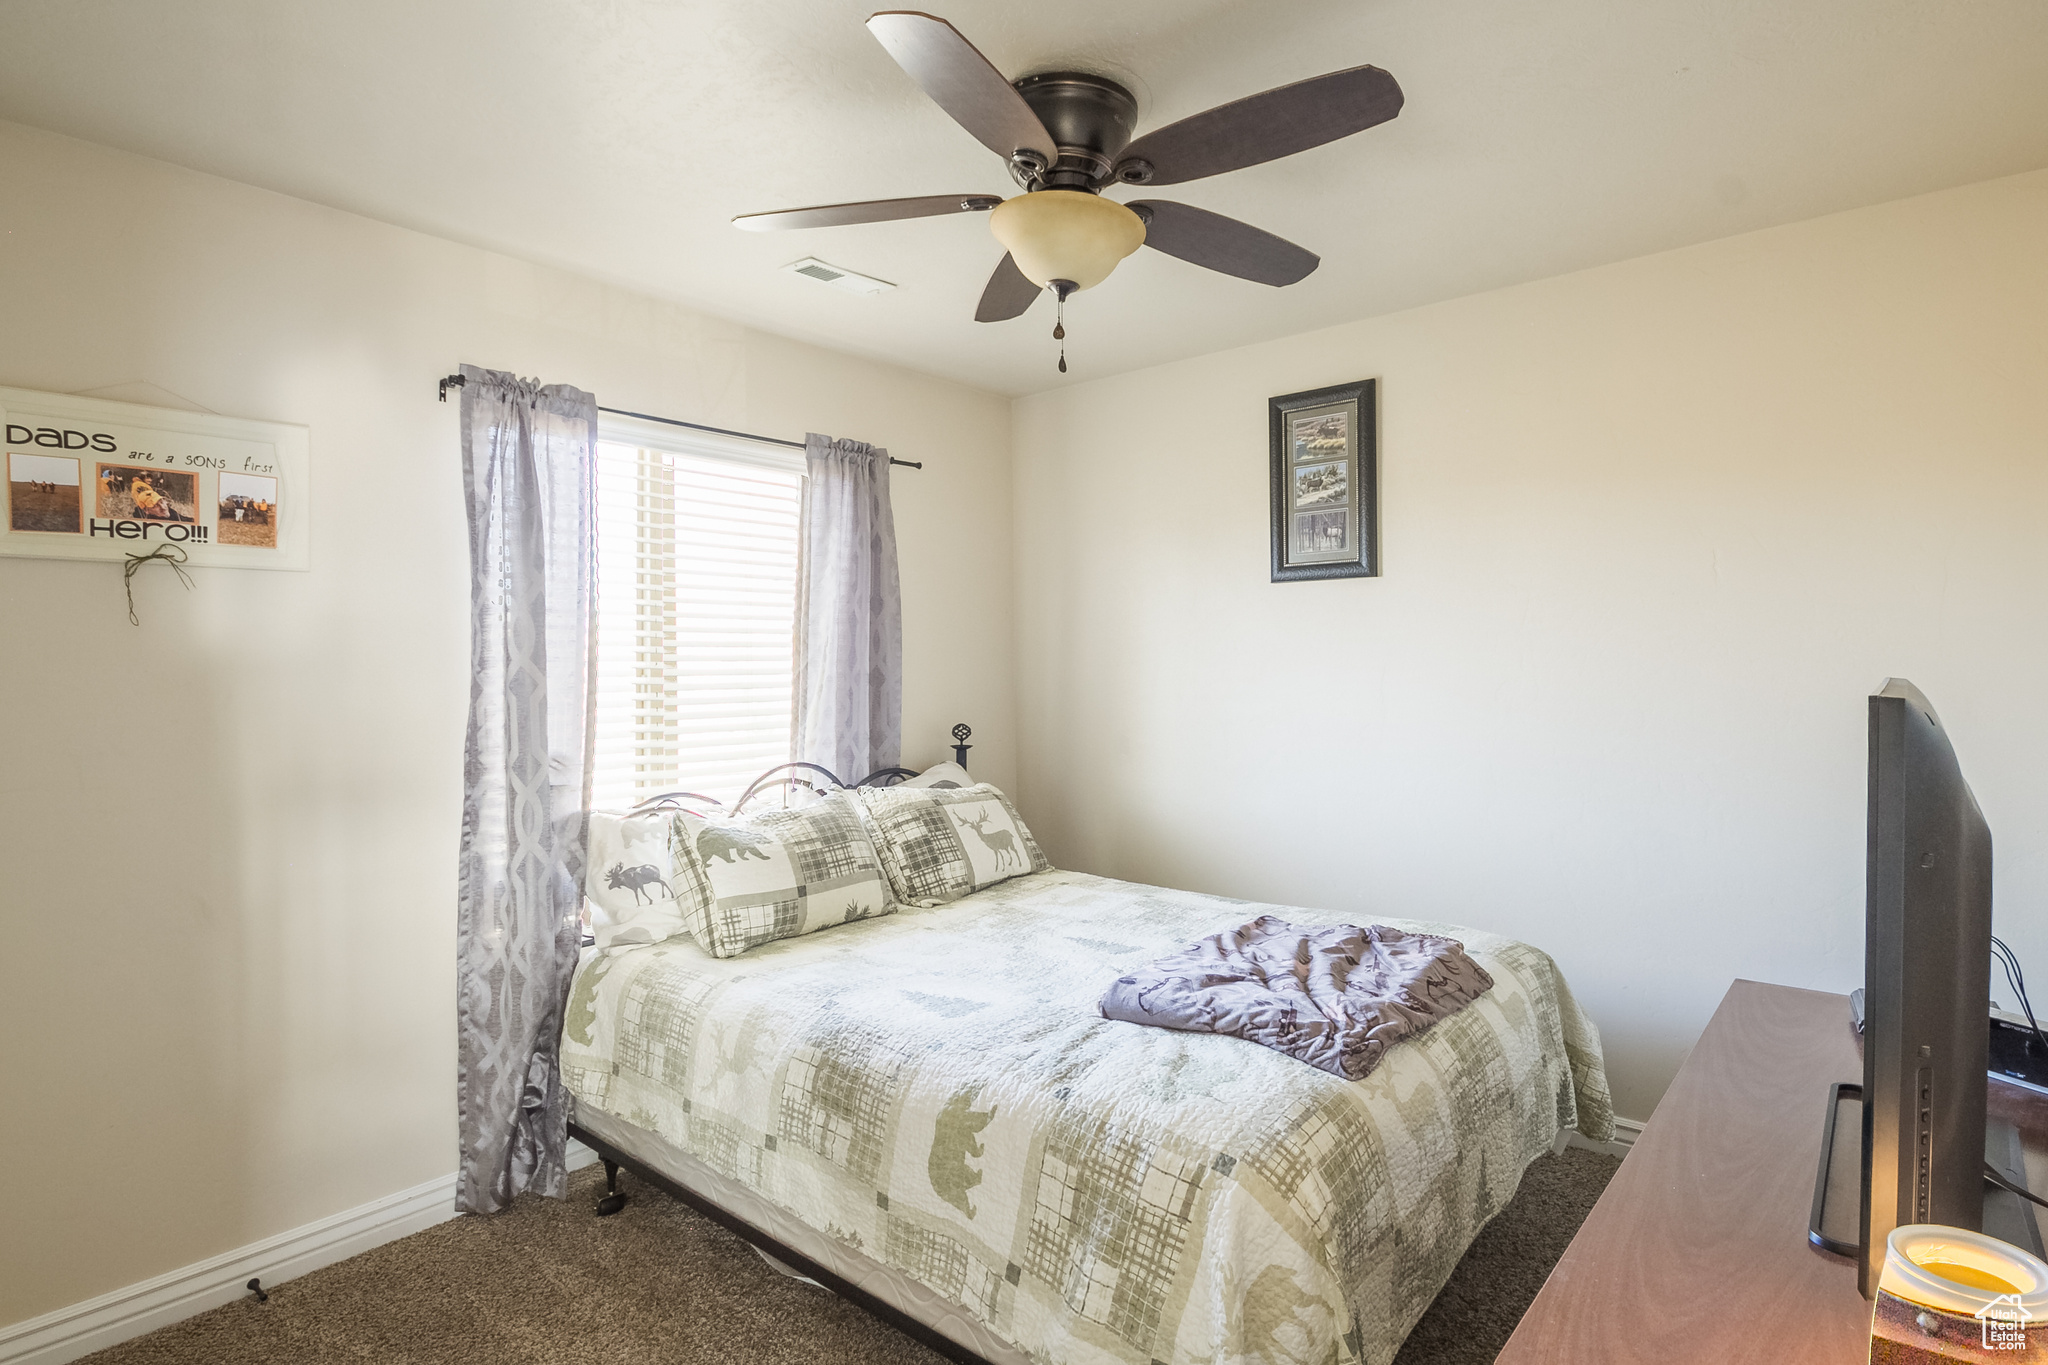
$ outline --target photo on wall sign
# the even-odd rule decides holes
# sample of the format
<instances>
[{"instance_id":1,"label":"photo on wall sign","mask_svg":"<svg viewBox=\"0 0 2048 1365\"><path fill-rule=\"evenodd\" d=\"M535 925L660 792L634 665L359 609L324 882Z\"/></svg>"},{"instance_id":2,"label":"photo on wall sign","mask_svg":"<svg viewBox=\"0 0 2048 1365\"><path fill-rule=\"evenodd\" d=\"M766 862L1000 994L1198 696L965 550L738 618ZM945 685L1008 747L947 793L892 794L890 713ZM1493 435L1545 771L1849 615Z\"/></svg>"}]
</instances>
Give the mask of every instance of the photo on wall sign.
<instances>
[{"instance_id":1,"label":"photo on wall sign","mask_svg":"<svg viewBox=\"0 0 2048 1365\"><path fill-rule=\"evenodd\" d=\"M218 478L218 514L216 538L219 544L275 548L278 507L276 478L224 472Z\"/></svg>"},{"instance_id":2,"label":"photo on wall sign","mask_svg":"<svg viewBox=\"0 0 2048 1365\"><path fill-rule=\"evenodd\" d=\"M1360 382L1269 399L1272 518L1272 582L1378 575L1376 380Z\"/></svg>"},{"instance_id":3,"label":"photo on wall sign","mask_svg":"<svg viewBox=\"0 0 2048 1365\"><path fill-rule=\"evenodd\" d=\"M95 517L192 523L198 520L197 475L160 469L98 463L96 473Z\"/></svg>"},{"instance_id":4,"label":"photo on wall sign","mask_svg":"<svg viewBox=\"0 0 2048 1365\"><path fill-rule=\"evenodd\" d=\"M14 531L79 534L82 529L82 508L80 462L76 458L9 451L8 456L8 489L9 527Z\"/></svg>"},{"instance_id":5,"label":"photo on wall sign","mask_svg":"<svg viewBox=\"0 0 2048 1365\"><path fill-rule=\"evenodd\" d=\"M123 567L166 546L176 548L173 558L193 568L306 571L310 566L312 488L309 431L301 425L0 386L0 497L7 506L0 520L0 556L107 563Z\"/></svg>"}]
</instances>

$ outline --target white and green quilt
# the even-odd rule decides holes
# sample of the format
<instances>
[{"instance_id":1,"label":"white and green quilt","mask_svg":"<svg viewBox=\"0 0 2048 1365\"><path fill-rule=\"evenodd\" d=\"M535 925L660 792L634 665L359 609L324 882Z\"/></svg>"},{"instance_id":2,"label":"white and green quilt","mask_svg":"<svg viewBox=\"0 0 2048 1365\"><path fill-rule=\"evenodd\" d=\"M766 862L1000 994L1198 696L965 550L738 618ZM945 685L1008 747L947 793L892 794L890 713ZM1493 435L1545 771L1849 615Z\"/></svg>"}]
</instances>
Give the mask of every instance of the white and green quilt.
<instances>
[{"instance_id":1,"label":"white and green quilt","mask_svg":"<svg viewBox=\"0 0 2048 1365\"><path fill-rule=\"evenodd\" d=\"M647 1129L811 1225L946 1295L999 1336L1049 1365L1388 1362L1478 1231L1513 1195L1524 1167L1568 1127L1605 1141L1613 1126L1598 1037L1548 956L1512 939L1447 925L1374 920L1460 940L1496 983L1473 1004L1393 1051L1367 1080L1350 1082L1244 1040L1103 1020L1095 1005L1109 981L1157 956L1268 911L1300 924L1356 919L1046 870L944 905L846 925L717 960L684 938L590 954L575 977L563 1043L562 1072L577 1100Z\"/></svg>"}]
</instances>

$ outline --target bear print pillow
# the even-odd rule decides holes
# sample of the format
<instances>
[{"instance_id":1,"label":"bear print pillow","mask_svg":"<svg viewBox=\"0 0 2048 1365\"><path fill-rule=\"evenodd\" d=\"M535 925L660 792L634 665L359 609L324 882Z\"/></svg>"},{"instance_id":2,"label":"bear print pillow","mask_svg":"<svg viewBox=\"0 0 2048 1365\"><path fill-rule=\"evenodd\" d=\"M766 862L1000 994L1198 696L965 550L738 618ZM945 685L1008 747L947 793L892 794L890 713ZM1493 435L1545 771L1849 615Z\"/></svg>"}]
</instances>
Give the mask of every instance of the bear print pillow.
<instances>
[{"instance_id":1,"label":"bear print pillow","mask_svg":"<svg viewBox=\"0 0 2048 1365\"><path fill-rule=\"evenodd\" d=\"M701 948L726 959L768 942L892 912L888 883L853 798L840 791L800 808L743 816L677 815L673 831L674 858L687 927Z\"/></svg>"}]
</instances>

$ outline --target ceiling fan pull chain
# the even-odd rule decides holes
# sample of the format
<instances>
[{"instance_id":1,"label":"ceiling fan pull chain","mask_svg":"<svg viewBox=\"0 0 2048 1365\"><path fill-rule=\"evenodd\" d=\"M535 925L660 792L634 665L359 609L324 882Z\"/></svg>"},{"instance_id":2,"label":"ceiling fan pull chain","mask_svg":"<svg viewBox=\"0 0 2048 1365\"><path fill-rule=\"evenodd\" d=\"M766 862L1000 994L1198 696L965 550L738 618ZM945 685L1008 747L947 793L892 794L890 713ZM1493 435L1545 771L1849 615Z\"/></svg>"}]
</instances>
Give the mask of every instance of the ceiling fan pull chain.
<instances>
[{"instance_id":1,"label":"ceiling fan pull chain","mask_svg":"<svg viewBox=\"0 0 2048 1365\"><path fill-rule=\"evenodd\" d=\"M1058 299L1056 318L1056 325L1053 331L1054 339L1061 342L1058 366L1059 373L1067 373L1067 365L1064 353L1064 346L1065 332L1063 323L1064 295Z\"/></svg>"}]
</instances>

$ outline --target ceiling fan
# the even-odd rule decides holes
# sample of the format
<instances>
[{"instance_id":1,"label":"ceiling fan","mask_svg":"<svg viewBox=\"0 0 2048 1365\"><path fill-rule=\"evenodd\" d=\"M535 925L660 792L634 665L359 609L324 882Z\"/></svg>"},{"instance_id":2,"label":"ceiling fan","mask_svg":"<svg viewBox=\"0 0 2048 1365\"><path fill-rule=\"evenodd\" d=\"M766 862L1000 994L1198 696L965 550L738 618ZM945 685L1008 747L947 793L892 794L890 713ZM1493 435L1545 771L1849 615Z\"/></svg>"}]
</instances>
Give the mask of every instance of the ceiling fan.
<instances>
[{"instance_id":1,"label":"ceiling fan","mask_svg":"<svg viewBox=\"0 0 2048 1365\"><path fill-rule=\"evenodd\" d=\"M970 42L942 18L918 12L879 12L866 21L870 31L919 86L951 117L1004 160L1023 193L1012 197L971 194L937 195L810 207L740 216L734 225L756 231L847 225L959 213L991 212L991 230L1007 251L982 293L975 320L992 323L1020 316L1047 289L1061 301L1098 283L1142 244L1211 270L1274 286L1294 284L1318 267L1315 253L1238 220L1173 201L1144 199L1125 204L1100 197L1106 186L1177 184L1277 159L1359 132L1397 116L1404 96L1391 74L1369 65L1326 74L1224 104L1133 139L1137 101L1123 86L1095 74L1053 71L1007 81Z\"/></svg>"}]
</instances>

